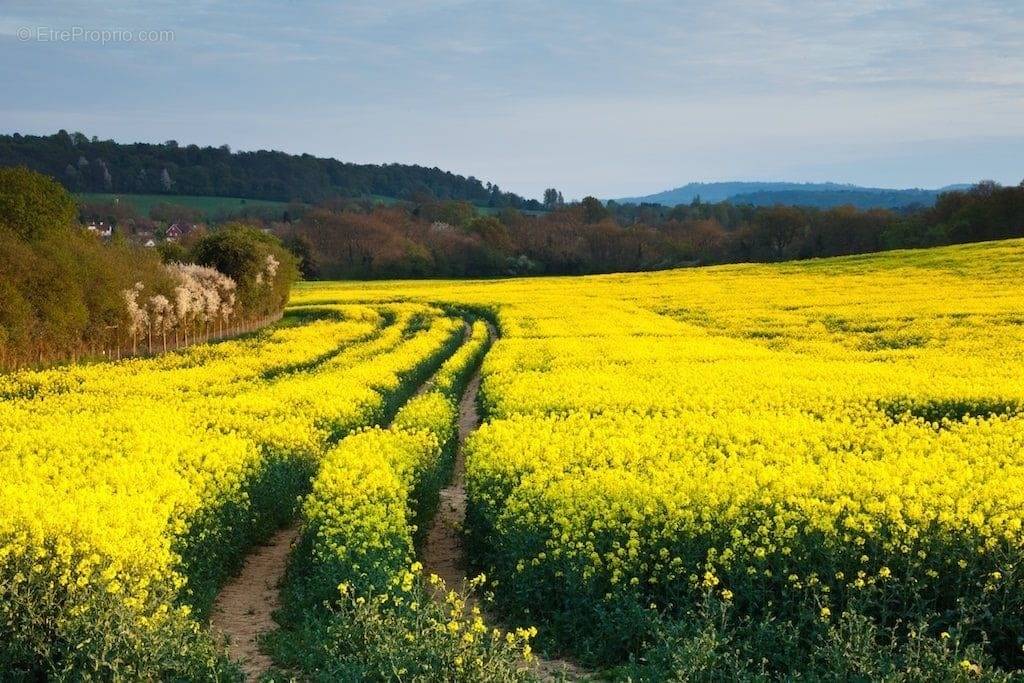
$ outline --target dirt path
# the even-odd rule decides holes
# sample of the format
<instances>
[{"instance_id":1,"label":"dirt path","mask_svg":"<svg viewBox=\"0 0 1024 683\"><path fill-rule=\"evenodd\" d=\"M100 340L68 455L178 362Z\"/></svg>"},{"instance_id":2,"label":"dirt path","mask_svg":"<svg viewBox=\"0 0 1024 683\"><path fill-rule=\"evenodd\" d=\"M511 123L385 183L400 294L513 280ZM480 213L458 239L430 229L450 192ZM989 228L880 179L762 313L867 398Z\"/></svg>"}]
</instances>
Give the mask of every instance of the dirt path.
<instances>
[{"instance_id":1,"label":"dirt path","mask_svg":"<svg viewBox=\"0 0 1024 683\"><path fill-rule=\"evenodd\" d=\"M260 650L260 637L278 628L272 614L280 607L279 585L285 572L292 545L299 538L300 526L296 523L275 533L265 544L258 546L246 557L242 570L223 587L215 602L211 617L211 627L226 640L230 656L240 664L248 681L256 681L272 667L272 659ZM481 424L477 401L481 378L477 369L460 399L458 419L458 440L452 482L441 491L439 506L424 544L422 558L425 573L439 575L449 589L462 590L466 582L466 563L463 533L466 510L464 440ZM585 676L569 661L537 659L536 673L544 680L561 681L583 680ZM491 340L497 339L497 330L488 323ZM417 389L416 396L430 385L429 381Z\"/></svg>"},{"instance_id":2,"label":"dirt path","mask_svg":"<svg viewBox=\"0 0 1024 683\"><path fill-rule=\"evenodd\" d=\"M463 444L467 436L479 426L480 420L476 399L481 379L478 369L470 380L459 404L458 423L458 446L456 451L452 482L440 492L440 501L422 550L422 560L425 575L436 574L443 579L448 589L461 591L465 585L466 577L465 553L462 532L466 513L465 468Z\"/></svg>"},{"instance_id":3,"label":"dirt path","mask_svg":"<svg viewBox=\"0 0 1024 683\"><path fill-rule=\"evenodd\" d=\"M258 546L246 557L242 570L223 587L217 597L211 616L211 628L225 639L230 656L241 665L248 681L256 681L269 670L273 662L260 648L260 637L278 628L272 614L280 607L279 586L284 575L292 545L299 538L300 526L297 522L277 532L262 545ZM419 396L433 384L429 380L418 387L413 396ZM468 338L470 326L466 324L463 339ZM460 422L460 440L463 435ZM476 423L465 432L476 427Z\"/></svg>"},{"instance_id":4,"label":"dirt path","mask_svg":"<svg viewBox=\"0 0 1024 683\"><path fill-rule=\"evenodd\" d=\"M279 584L284 574L292 544L298 537L300 527L296 524L277 532L263 545L257 547L246 558L241 572L227 583L218 595L212 612L211 623L213 630L224 637L231 657L240 663L248 681L256 680L271 667L272 662L269 656L261 652L259 642L260 636L277 628L272 616L274 611L280 607Z\"/></svg>"},{"instance_id":5,"label":"dirt path","mask_svg":"<svg viewBox=\"0 0 1024 683\"><path fill-rule=\"evenodd\" d=\"M460 400L458 419L458 446L456 452L452 479L449 485L441 491L439 505L420 554L425 575L435 574L443 579L446 590L463 591L467 581L467 566L463 532L466 513L465 464L464 442L469 435L478 428L481 422L477 401L481 380L479 368L471 378ZM584 671L569 661L537 657L534 671L542 681L580 681L588 678ZM497 339L497 329L488 322L488 328L492 341ZM444 597L435 593L435 598Z\"/></svg>"}]
</instances>

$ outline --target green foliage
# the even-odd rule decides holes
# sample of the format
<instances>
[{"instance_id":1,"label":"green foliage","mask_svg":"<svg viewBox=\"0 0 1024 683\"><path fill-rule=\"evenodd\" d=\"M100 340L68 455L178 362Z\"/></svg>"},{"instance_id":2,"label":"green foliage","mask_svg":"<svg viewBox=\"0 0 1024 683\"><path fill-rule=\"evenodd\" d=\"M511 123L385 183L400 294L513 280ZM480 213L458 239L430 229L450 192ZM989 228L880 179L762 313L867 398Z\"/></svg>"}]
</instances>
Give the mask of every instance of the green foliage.
<instances>
[{"instance_id":1,"label":"green foliage","mask_svg":"<svg viewBox=\"0 0 1024 683\"><path fill-rule=\"evenodd\" d=\"M41 175L22 169L0 169L0 177L4 178L0 203L3 217L0 221L0 366L45 361L53 357L76 353L87 354L93 345L107 346L113 343L126 314L122 291L137 282L142 282L147 293L169 292L171 282L160 267L156 254L117 243L105 244L73 225L76 207L62 187Z\"/></svg>"},{"instance_id":2,"label":"green foliage","mask_svg":"<svg viewBox=\"0 0 1024 683\"><path fill-rule=\"evenodd\" d=\"M149 217L154 220L169 224L180 221L185 222L192 223L200 221L203 217L203 213L199 210L180 203L173 203L162 201L153 205L149 211Z\"/></svg>"},{"instance_id":3,"label":"green foliage","mask_svg":"<svg viewBox=\"0 0 1024 683\"><path fill-rule=\"evenodd\" d=\"M550 211L539 216L507 207L496 211L496 215L481 215L468 204L457 202L427 202L414 207L360 207L352 203L318 207L288 227L288 234L306 238L322 278L452 277L629 272L714 263L787 260L869 253L892 249L1009 238L1024 235L1024 187L1000 187L984 183L971 191L943 193L934 208L900 213L887 210L859 210L849 205L824 210L798 206L764 206L695 202L689 206L621 205L588 197L574 205L553 204Z\"/></svg>"},{"instance_id":4,"label":"green foliage","mask_svg":"<svg viewBox=\"0 0 1024 683\"><path fill-rule=\"evenodd\" d=\"M157 245L156 249L163 263L182 263L188 261L188 251L184 246L177 242L164 241Z\"/></svg>"},{"instance_id":5,"label":"green foliage","mask_svg":"<svg viewBox=\"0 0 1024 683\"><path fill-rule=\"evenodd\" d=\"M312 243L306 235L294 234L286 235L282 241L283 245L289 250L296 259L299 271L302 278L307 280L314 279L319 276L319 268Z\"/></svg>"},{"instance_id":6,"label":"green foliage","mask_svg":"<svg viewBox=\"0 0 1024 683\"><path fill-rule=\"evenodd\" d=\"M269 637L269 646L283 669L302 671L306 680L329 682L339 681L352 682L373 681L460 682L464 681L501 683L536 679L523 657L523 647L530 634L522 632L509 635L486 628L479 620L470 618L464 613L467 596L451 597L444 603L434 602L423 587L414 584L408 591L360 596L346 595L333 602L330 609L299 625L296 630L276 632Z\"/></svg>"},{"instance_id":7,"label":"green foliage","mask_svg":"<svg viewBox=\"0 0 1024 683\"><path fill-rule=\"evenodd\" d=\"M159 294L172 301L179 281L159 263L190 260L184 249L174 244L163 244L159 253L114 240L104 242L75 225L76 204L60 185L42 175L23 168L0 169L0 368L91 355L126 345L130 333L126 331L128 314L123 291L141 285L142 300ZM231 276L238 283L237 317L257 317L281 310L297 275L295 259L274 236L240 225L200 238L193 256Z\"/></svg>"},{"instance_id":8,"label":"green foliage","mask_svg":"<svg viewBox=\"0 0 1024 683\"><path fill-rule=\"evenodd\" d=\"M368 197L375 195L406 200L421 197L469 201L481 205L541 209L540 203L483 183L477 179L423 166L395 164L379 165L346 163L333 159L271 151L233 152L227 147L201 147L194 145L133 143L124 144L61 131L51 136L0 135L0 166L24 165L53 177L73 192L228 197L287 202L293 200L313 202L335 197Z\"/></svg>"},{"instance_id":9,"label":"green foliage","mask_svg":"<svg viewBox=\"0 0 1024 683\"><path fill-rule=\"evenodd\" d=\"M959 632L939 631L924 621L892 627L880 627L875 621L852 609L821 625L810 638L790 622L770 619L753 620L737 618L729 604L711 598L685 620L655 617L642 654L629 664L615 669L615 678L640 682L672 680L701 681L737 680L768 681L783 679L865 681L1005 681L1017 679L993 666L980 644L969 644Z\"/></svg>"},{"instance_id":10,"label":"green foliage","mask_svg":"<svg viewBox=\"0 0 1024 683\"><path fill-rule=\"evenodd\" d=\"M29 241L69 229L76 218L77 208L74 201L64 188L50 178L22 167L10 168L0 168L0 228L6 228L22 239Z\"/></svg>"},{"instance_id":11,"label":"green foliage","mask_svg":"<svg viewBox=\"0 0 1024 683\"><path fill-rule=\"evenodd\" d=\"M7 594L10 599L0 602L0 617L7 631L0 647L0 669L3 681L90 681L97 680L240 681L242 673L228 659L207 630L199 628L192 616L179 610L170 611L165 618L145 629L138 629L137 615L128 613L122 603L112 600L109 604L53 622L42 616L58 613L59 603L65 596L59 591ZM39 633L47 634L45 642L38 640ZM17 611L7 609L18 605Z\"/></svg>"},{"instance_id":12,"label":"green foliage","mask_svg":"<svg viewBox=\"0 0 1024 683\"><path fill-rule=\"evenodd\" d=\"M564 203L562 193L555 188L547 188L543 194L543 205L550 210Z\"/></svg>"},{"instance_id":13,"label":"green foliage","mask_svg":"<svg viewBox=\"0 0 1024 683\"><path fill-rule=\"evenodd\" d=\"M610 216L610 212L605 207L601 201L591 196L583 198L581 203L583 214L583 219L585 223L596 223Z\"/></svg>"},{"instance_id":14,"label":"green foliage","mask_svg":"<svg viewBox=\"0 0 1024 683\"><path fill-rule=\"evenodd\" d=\"M282 245L279 239L256 228L240 223L233 223L202 237L192 246L191 259L198 264L212 267L232 278L238 285L238 302L243 313L248 316L265 315L281 309L287 300L291 286L298 277L298 270L295 257Z\"/></svg>"},{"instance_id":15,"label":"green foliage","mask_svg":"<svg viewBox=\"0 0 1024 683\"><path fill-rule=\"evenodd\" d=\"M448 202L425 203L419 207L419 211L422 218L427 221L444 223L459 228L465 228L477 216L477 210L473 205L462 201L446 201Z\"/></svg>"},{"instance_id":16,"label":"green foliage","mask_svg":"<svg viewBox=\"0 0 1024 683\"><path fill-rule=\"evenodd\" d=\"M284 209L285 201L323 202L332 213L372 213L372 218L323 221L323 211L296 228L313 247L303 256L305 277L358 278L445 276L464 277L534 274L574 274L652 270L693 264L801 259L1024 236L1024 187L1002 187L986 182L966 192L905 191L881 202L893 209L871 209L862 194L840 185L821 193L799 184L728 183L729 193L709 195L719 203L702 202L698 196L688 205L603 203L592 196L566 207L558 191L548 188L543 205L472 178L415 166L363 166L275 152L232 153L229 149L172 144L121 144L61 132L52 136L0 136L0 165L23 165L44 172L88 199L121 195L147 214L161 201L178 207L157 206L157 216L223 219L229 215L294 220L303 210ZM505 232L474 220L480 212L498 213ZM456 227L456 234L427 229L434 224ZM714 186L689 187L704 196ZM351 201L342 206L339 196L374 201ZM777 211L776 202L800 205Z\"/></svg>"},{"instance_id":17,"label":"green foliage","mask_svg":"<svg viewBox=\"0 0 1024 683\"><path fill-rule=\"evenodd\" d=\"M511 248L511 240L506 226L493 216L480 216L473 219L467 226L467 231L479 237L485 245L496 250L507 251Z\"/></svg>"}]
</instances>

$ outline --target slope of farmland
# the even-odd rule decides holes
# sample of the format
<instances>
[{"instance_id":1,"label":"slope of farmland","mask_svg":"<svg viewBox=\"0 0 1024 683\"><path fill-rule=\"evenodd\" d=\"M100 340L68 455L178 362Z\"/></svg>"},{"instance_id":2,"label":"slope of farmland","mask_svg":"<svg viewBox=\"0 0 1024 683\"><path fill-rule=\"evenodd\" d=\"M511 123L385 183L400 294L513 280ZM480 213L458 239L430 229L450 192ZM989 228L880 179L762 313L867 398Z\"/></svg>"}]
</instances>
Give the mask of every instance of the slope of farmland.
<instances>
[{"instance_id":1,"label":"slope of farmland","mask_svg":"<svg viewBox=\"0 0 1024 683\"><path fill-rule=\"evenodd\" d=\"M0 623L0 670L16 675L77 678L88 670L101 677L204 679L231 675L232 668L202 625L219 585L248 546L293 516L297 501L329 446L353 429L382 421L449 355L461 338L462 322L426 305L396 304L376 307L344 306L293 310L280 325L245 339L198 347L157 358L11 374L0 378L0 482Z\"/></svg>"},{"instance_id":2,"label":"slope of farmland","mask_svg":"<svg viewBox=\"0 0 1024 683\"><path fill-rule=\"evenodd\" d=\"M615 665L642 653L628 671L635 677L750 676L810 673L874 677L913 671L926 678L1022 667L1024 573L1020 565L1024 535L1024 383L1024 284L1024 242L1007 242L768 266L742 265L651 274L484 282L317 284L300 288L296 301L417 300L488 309L503 333L484 363L482 393L487 422L468 442L467 475L471 560L494 581L497 605L512 622L537 624L547 650L567 649L591 664Z\"/></svg>"},{"instance_id":3,"label":"slope of farmland","mask_svg":"<svg viewBox=\"0 0 1024 683\"><path fill-rule=\"evenodd\" d=\"M235 679L242 675L205 624L217 592L253 545L289 523L300 525L280 594L262 591L253 610L265 617L279 603L281 627L266 648L286 672L321 680L527 680L532 646L632 680L790 678L952 680L1024 670L1024 283L1024 241L1003 242L862 257L597 277L447 282L308 283L298 287L284 321L254 335L153 358L0 375L0 670L17 678ZM460 397L481 359L479 402L483 424L464 442L466 506L463 544L471 589L489 600L487 622L473 601L432 584L417 556L460 582L458 563L435 562L428 530L455 463ZM485 319L501 330L492 345Z\"/></svg>"}]
</instances>

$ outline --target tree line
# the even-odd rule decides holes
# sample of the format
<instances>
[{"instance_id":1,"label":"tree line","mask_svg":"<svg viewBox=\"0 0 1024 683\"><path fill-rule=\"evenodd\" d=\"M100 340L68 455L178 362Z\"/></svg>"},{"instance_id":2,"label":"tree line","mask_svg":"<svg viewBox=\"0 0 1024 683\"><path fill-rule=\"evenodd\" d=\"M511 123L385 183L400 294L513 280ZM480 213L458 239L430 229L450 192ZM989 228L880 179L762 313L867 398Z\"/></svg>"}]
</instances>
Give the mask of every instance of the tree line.
<instances>
[{"instance_id":1,"label":"tree line","mask_svg":"<svg viewBox=\"0 0 1024 683\"><path fill-rule=\"evenodd\" d=\"M0 368L89 357L118 357L123 353L152 352L246 328L281 311L297 274L296 260L275 237L258 228L241 224L226 225L204 234L165 263L158 251L135 246L121 239L105 241L85 230L77 221L77 206L67 190L51 179L26 168L0 168Z\"/></svg>"},{"instance_id":2,"label":"tree line","mask_svg":"<svg viewBox=\"0 0 1024 683\"><path fill-rule=\"evenodd\" d=\"M24 166L55 178L72 192L222 196L283 201L315 202L337 196L366 197L375 195L410 200L462 200L482 206L540 210L541 204L472 177L464 177L436 168L399 164L356 164L304 154L294 155L273 151L234 152L227 146L179 145L174 139L161 144L136 143L123 144L62 130L51 136L0 135L0 166Z\"/></svg>"},{"instance_id":3,"label":"tree line","mask_svg":"<svg viewBox=\"0 0 1024 683\"><path fill-rule=\"evenodd\" d=\"M313 278L465 277L595 273L652 270L691 265L812 258L990 240L1024 236L1024 184L1008 188L987 181L968 190L943 193L932 207L900 211L880 209L862 210L849 205L828 209L779 205L764 207L724 202L674 206L604 203L592 197L566 205L555 192L546 193L551 211L536 216L508 208L486 215L464 202L425 202L386 207L355 201L335 200L302 210L289 220L267 223L300 259L304 276Z\"/></svg>"}]
</instances>

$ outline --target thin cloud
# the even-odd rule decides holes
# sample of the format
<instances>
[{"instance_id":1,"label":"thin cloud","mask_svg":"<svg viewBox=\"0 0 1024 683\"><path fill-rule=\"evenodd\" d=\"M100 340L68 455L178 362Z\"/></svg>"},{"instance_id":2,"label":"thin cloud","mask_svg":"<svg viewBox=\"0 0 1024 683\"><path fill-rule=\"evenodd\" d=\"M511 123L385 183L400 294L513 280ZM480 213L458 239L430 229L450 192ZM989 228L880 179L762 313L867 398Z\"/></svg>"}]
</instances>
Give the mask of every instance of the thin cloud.
<instances>
[{"instance_id":1,"label":"thin cloud","mask_svg":"<svg viewBox=\"0 0 1024 683\"><path fill-rule=\"evenodd\" d=\"M545 1L383 0L230 3L223 0L137 3L118 0L100 5L84 0L9 0L0 11L0 111L9 130L46 132L55 124L113 138L229 143L236 148L276 147L358 161L410 161L470 173L533 196L553 184L572 196L640 194L711 176L802 178L822 171L821 159L833 162L834 180L863 182L867 161L885 159L885 146L904 145L897 177L881 166L877 172L908 185L924 184L939 159L953 166L953 153L924 154L929 145L964 156L963 167L1004 169L1000 180L1016 182L995 145L963 143L984 134L1010 141L1024 134L1024 4L1013 0L979 0L968 5L950 0L724 0L715 3L671 0ZM175 41L158 45L40 44L16 40L16 31L23 26L172 29Z\"/></svg>"}]
</instances>

